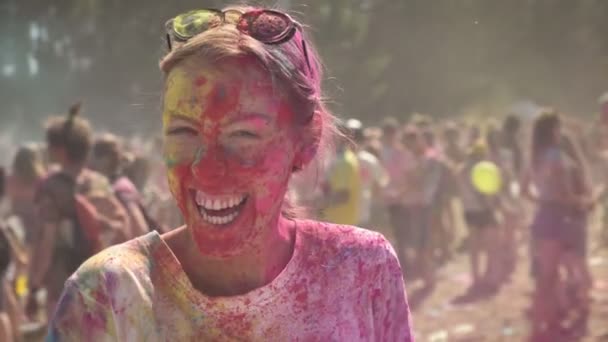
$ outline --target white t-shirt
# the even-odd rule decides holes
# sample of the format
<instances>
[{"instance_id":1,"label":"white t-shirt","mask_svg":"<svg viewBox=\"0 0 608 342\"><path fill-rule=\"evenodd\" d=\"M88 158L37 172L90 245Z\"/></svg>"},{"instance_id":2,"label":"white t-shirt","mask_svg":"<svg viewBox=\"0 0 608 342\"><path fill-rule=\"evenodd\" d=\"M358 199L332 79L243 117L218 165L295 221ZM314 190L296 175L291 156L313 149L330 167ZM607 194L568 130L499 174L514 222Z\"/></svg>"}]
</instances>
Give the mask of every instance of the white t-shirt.
<instances>
[{"instance_id":1,"label":"white t-shirt","mask_svg":"<svg viewBox=\"0 0 608 342\"><path fill-rule=\"evenodd\" d=\"M103 251L86 262L67 282L55 315L51 322L48 341L350 341L406 342L413 341L410 315L401 270L393 249L385 238L377 233L353 227L298 220L295 245L293 256L282 272L269 284L242 295L227 297L209 297L195 290L174 254L157 233L153 232L141 237Z\"/></svg>"},{"instance_id":2,"label":"white t-shirt","mask_svg":"<svg viewBox=\"0 0 608 342\"><path fill-rule=\"evenodd\" d=\"M357 154L359 161L361 176L361 189L362 193L361 195L360 216L359 223L361 224L368 223L371 217L371 211L373 192L375 186L382 188L388 184L388 175L378 159L372 154L364 150L360 150Z\"/></svg>"}]
</instances>

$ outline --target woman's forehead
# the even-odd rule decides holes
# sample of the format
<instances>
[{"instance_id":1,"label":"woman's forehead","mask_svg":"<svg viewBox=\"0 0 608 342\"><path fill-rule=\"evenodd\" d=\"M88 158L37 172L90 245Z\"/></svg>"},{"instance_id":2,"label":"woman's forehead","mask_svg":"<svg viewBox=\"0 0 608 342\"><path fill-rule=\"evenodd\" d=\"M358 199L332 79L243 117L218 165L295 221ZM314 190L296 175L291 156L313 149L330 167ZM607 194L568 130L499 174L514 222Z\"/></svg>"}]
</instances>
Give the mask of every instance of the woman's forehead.
<instances>
[{"instance_id":1,"label":"woman's forehead","mask_svg":"<svg viewBox=\"0 0 608 342\"><path fill-rule=\"evenodd\" d=\"M272 81L268 73L255 64L247 61L236 60L219 63L215 65L187 63L176 66L169 74L166 81L164 100L164 122L170 118L170 113L175 113L195 119L199 119L212 112L220 116L227 116L241 112L259 112L271 115L277 111L284 97Z\"/></svg>"},{"instance_id":2,"label":"woman's forehead","mask_svg":"<svg viewBox=\"0 0 608 342\"><path fill-rule=\"evenodd\" d=\"M174 72L185 72L188 78L192 81L205 82L203 81L213 82L236 83L249 86L258 86L273 87L272 77L269 72L260 65L254 58L231 58L213 63L206 62L197 58L191 58L186 60L175 67L169 74L169 79Z\"/></svg>"}]
</instances>

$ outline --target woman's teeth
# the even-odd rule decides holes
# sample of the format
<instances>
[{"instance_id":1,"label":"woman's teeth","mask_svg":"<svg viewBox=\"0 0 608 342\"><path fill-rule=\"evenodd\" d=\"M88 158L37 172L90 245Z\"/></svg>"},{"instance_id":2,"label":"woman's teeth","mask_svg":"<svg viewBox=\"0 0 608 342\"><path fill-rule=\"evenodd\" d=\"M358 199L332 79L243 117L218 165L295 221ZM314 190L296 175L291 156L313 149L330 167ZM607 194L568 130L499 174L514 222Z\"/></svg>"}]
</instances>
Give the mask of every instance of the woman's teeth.
<instances>
[{"instance_id":1,"label":"woman's teeth","mask_svg":"<svg viewBox=\"0 0 608 342\"><path fill-rule=\"evenodd\" d=\"M226 197L214 197L208 196L201 192L197 190L195 200L197 205L205 209L210 210L222 210L231 208L235 207L239 205L244 201L246 196L242 195Z\"/></svg>"},{"instance_id":2,"label":"woman's teeth","mask_svg":"<svg viewBox=\"0 0 608 342\"><path fill-rule=\"evenodd\" d=\"M216 225L224 225L230 223L238 216L239 212L236 212L226 216L211 216L206 213L203 208L203 210L201 210L201 214L204 220L209 223Z\"/></svg>"},{"instance_id":3,"label":"woman's teeth","mask_svg":"<svg viewBox=\"0 0 608 342\"><path fill-rule=\"evenodd\" d=\"M223 197L210 196L196 190L195 201L199 208L200 214L205 222L215 225L224 225L232 222L238 217L241 208L237 208L246 200L246 195L222 196Z\"/></svg>"}]
</instances>

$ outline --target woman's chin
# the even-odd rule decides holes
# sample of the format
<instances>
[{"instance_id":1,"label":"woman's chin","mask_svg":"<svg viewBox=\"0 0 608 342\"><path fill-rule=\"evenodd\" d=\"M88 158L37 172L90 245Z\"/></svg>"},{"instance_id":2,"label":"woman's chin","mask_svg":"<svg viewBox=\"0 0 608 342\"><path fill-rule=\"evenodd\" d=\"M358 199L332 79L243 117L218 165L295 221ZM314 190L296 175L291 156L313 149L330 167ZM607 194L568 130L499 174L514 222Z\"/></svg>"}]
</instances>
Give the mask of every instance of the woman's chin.
<instances>
[{"instance_id":1,"label":"woman's chin","mask_svg":"<svg viewBox=\"0 0 608 342\"><path fill-rule=\"evenodd\" d=\"M256 231L255 211L250 209L253 205L246 205L233 219L217 219L206 217L201 213L192 219L188 226L199 249L202 254L217 257L236 255L254 239Z\"/></svg>"}]
</instances>

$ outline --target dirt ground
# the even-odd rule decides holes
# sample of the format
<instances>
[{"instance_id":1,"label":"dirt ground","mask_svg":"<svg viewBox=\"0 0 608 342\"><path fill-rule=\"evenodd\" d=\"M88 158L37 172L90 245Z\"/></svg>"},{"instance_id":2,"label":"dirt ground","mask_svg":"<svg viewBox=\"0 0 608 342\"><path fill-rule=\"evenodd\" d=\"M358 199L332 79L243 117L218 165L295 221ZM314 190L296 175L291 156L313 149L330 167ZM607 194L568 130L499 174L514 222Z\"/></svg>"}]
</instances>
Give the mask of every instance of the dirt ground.
<instances>
[{"instance_id":1,"label":"dirt ground","mask_svg":"<svg viewBox=\"0 0 608 342\"><path fill-rule=\"evenodd\" d=\"M414 308L412 313L417 341L431 342L454 341L466 342L481 341L525 341L528 329L528 320L524 312L530 305L531 282L528 272L527 258L519 257L518 268L511 282L502 288L500 292L493 297L472 303L461 305L451 304L452 299L462 294L470 284L468 262L464 256L459 256L440 270L436 289L427 298ZM608 250L600 253L595 253L589 259L594 276L594 282L592 310L588 324L588 335L579 341L608 341ZM409 297L416 296L417 282L407 284Z\"/></svg>"},{"instance_id":2,"label":"dirt ground","mask_svg":"<svg viewBox=\"0 0 608 342\"><path fill-rule=\"evenodd\" d=\"M406 285L412 311L416 341L421 342L477 342L486 341L495 342L527 341L529 322L525 312L531 304L532 280L529 274L529 261L526 242L522 242L518 252L517 268L509 283L502 287L499 293L481 300L466 304L452 305L453 299L465 293L471 282L469 274L469 259L461 252L439 269L436 288L429 294L421 294L419 281L408 282L406 273ZM586 336L581 339L566 342L593 342L608 341L608 246L602 247L598 245L600 213L592 221L589 237L590 252L588 259L594 278L594 287L592 293L592 310L588 320ZM458 241L467 235L463 228L462 219L458 218ZM391 230L380 229L391 240Z\"/></svg>"}]
</instances>

